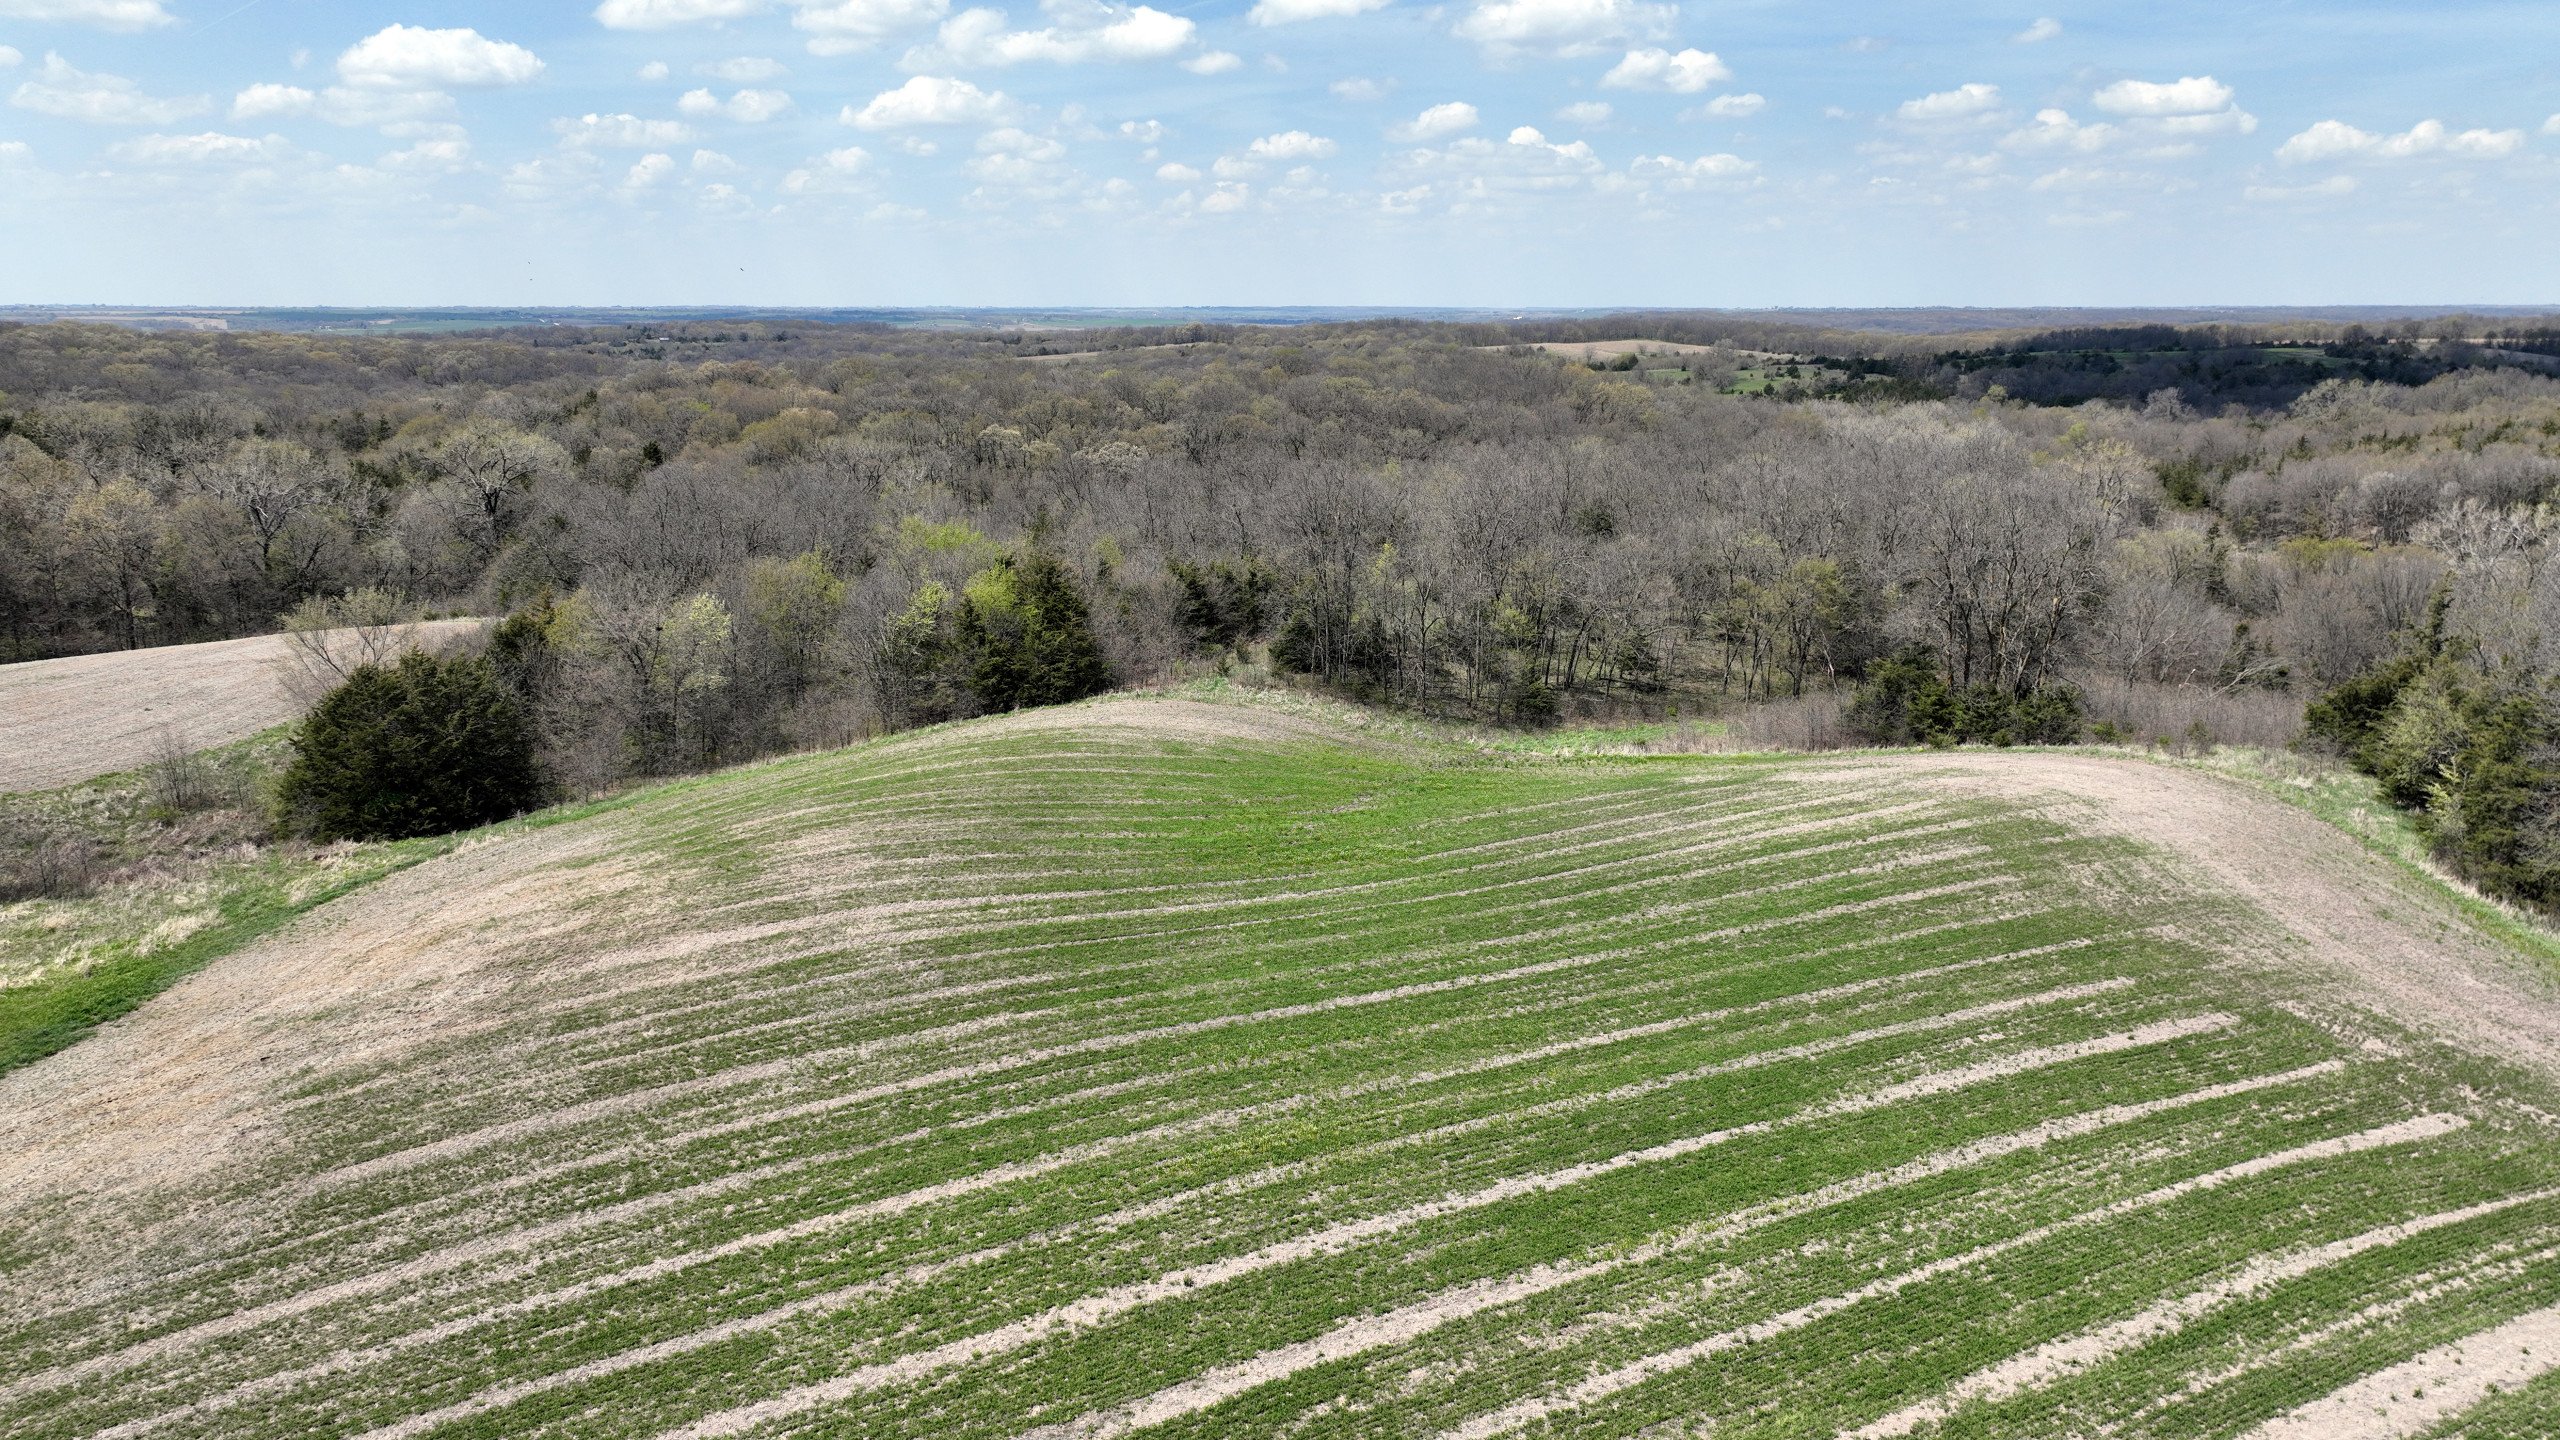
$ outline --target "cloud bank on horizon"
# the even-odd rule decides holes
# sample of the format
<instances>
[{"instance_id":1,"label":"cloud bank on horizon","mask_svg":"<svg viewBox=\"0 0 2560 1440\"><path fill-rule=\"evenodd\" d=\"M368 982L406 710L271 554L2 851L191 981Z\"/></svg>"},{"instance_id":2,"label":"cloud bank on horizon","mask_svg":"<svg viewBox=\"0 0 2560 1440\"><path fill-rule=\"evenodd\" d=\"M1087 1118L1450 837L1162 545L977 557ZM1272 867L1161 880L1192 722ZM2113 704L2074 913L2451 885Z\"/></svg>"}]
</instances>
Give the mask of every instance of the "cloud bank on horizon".
<instances>
[{"instance_id":1,"label":"cloud bank on horizon","mask_svg":"<svg viewBox=\"0 0 2560 1440\"><path fill-rule=\"evenodd\" d=\"M2544 237L2560 207L2560 80L2534 56L2555 53L2560 15L2461 0L2417 14L2380 2L2260 7L2098 0L2061 7L1574 0L1004 0L603 0L591 8L420 0L301 8L222 0L0 0L0 235L14 258L0 300L285 303L1220 303L1747 304L2552 301Z\"/></svg>"}]
</instances>

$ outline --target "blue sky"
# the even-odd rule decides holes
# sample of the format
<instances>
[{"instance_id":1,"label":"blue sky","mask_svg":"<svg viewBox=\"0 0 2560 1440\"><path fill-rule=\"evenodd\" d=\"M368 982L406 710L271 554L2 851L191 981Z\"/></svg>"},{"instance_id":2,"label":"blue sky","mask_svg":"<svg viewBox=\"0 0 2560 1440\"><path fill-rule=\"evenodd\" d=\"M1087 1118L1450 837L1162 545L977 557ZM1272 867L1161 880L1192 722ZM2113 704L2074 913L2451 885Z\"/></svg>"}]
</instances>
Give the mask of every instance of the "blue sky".
<instances>
[{"instance_id":1,"label":"blue sky","mask_svg":"<svg viewBox=\"0 0 2560 1440\"><path fill-rule=\"evenodd\" d=\"M0 301L249 304L1026 304L1802 305L2560 302L2560 7L2546 3L1913 3L1909 0L1163 0L592 0L579 4L450 0L0 0Z\"/></svg>"}]
</instances>

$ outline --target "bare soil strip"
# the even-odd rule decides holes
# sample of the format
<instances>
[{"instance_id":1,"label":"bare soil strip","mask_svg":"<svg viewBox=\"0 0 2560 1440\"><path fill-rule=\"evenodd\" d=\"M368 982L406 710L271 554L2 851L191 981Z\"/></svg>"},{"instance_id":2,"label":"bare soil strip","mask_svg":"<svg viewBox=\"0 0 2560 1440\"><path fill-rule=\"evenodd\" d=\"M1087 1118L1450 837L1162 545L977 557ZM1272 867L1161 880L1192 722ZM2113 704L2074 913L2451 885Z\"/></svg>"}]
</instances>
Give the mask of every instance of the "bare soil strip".
<instances>
[{"instance_id":1,"label":"bare soil strip","mask_svg":"<svg viewBox=\"0 0 2560 1440\"><path fill-rule=\"evenodd\" d=\"M212 1170L274 1124L274 1100L295 1075L324 1066L383 1061L437 1035L443 1017L460 1009L509 947L534 944L577 901L645 892L648 883L614 863L589 863L611 854L611 825L590 821L479 844L388 878L349 903L330 906L273 938L212 964L138 1011L58 1055L0 1078L0 1204L77 1193L110 1208L121 1192L153 1190Z\"/></svg>"},{"instance_id":2,"label":"bare soil strip","mask_svg":"<svg viewBox=\"0 0 2560 1440\"><path fill-rule=\"evenodd\" d=\"M1319 1336L1219 1367L1118 1408L1029 1431L1020 1440L1108 1440L1196 1413L1313 1367L1411 1342L1450 1324L1583 1282L1730 1241L1753 1230L1918 1178L1897 1168L1816 1194L1761 1206L1721 1223L1668 1235L1603 1258L1538 1265L1518 1274L1469 1282L1383 1314L1358 1317Z\"/></svg>"},{"instance_id":3,"label":"bare soil strip","mask_svg":"<svg viewBox=\"0 0 2560 1440\"><path fill-rule=\"evenodd\" d=\"M2560 1305L2522 1315L2495 1328L2440 1347L2365 1377L2250 1432L2246 1440L2402 1440L2422 1434L2500 1391L2516 1390L2560 1367Z\"/></svg>"},{"instance_id":4,"label":"bare soil strip","mask_svg":"<svg viewBox=\"0 0 2560 1440\"><path fill-rule=\"evenodd\" d=\"M2052 803L2075 825L2152 844L2197 866L2212 880L2254 902L2296 938L2296 964L2328 978L2345 978L2364 1001L2392 1018L2458 1047L2560 1076L2560 976L2537 972L2448 914L2448 901L2426 894L2338 830L2307 813L2223 779L2132 760L2053 753L1954 755L1874 757L1800 773L1837 778L1863 771L1970 793ZM2443 926L2412 923L2444 916Z\"/></svg>"},{"instance_id":5,"label":"bare soil strip","mask_svg":"<svg viewBox=\"0 0 2560 1440\"><path fill-rule=\"evenodd\" d=\"M1966 1403L1994 1403L2031 1390L2044 1388L2172 1334L2221 1306L2251 1297L2278 1284L2432 1231L2560 1196L2560 1189L2515 1195L2389 1225L2320 1246L2255 1258L2216 1283L2154 1304L2133 1315L2046 1344L1983 1369L1951 1386L1942 1396L1908 1407L1848 1433L1842 1440L1896 1440L1931 1422L1942 1421Z\"/></svg>"},{"instance_id":6,"label":"bare soil strip","mask_svg":"<svg viewBox=\"0 0 2560 1440\"><path fill-rule=\"evenodd\" d=\"M2470 1123L2461 1116L2436 1113L2263 1156L2132 1197L1910 1270L1748 1326L1715 1334L1687 1346L1649 1356L1548 1395L1519 1402L1446 1431L1441 1440L1492 1440L1568 1411L1586 1407L1729 1350L1776 1337L1872 1299L1890 1296L1917 1283L1978 1264L2065 1232L2287 1166L2379 1148L2418 1143L2458 1131ZM2342 1440L2337 1431L2300 1432L2300 1439ZM2560 1310L2547 1323L2554 1338L2560 1338Z\"/></svg>"},{"instance_id":7,"label":"bare soil strip","mask_svg":"<svg viewBox=\"0 0 2560 1440\"><path fill-rule=\"evenodd\" d=\"M1160 1219L1199 1200L1248 1192L1304 1176L1318 1167L1306 1162L1295 1162L1229 1178L1081 1222L1066 1229L913 1269L915 1281L936 1278L958 1267L989 1263L1033 1244L1055 1244L1079 1235L1119 1233L1140 1222ZM539 1380L504 1388L503 1398L477 1397L435 1413L444 1420L475 1413L565 1384L592 1379L778 1325L785 1320L833 1308L801 1301L781 1310L716 1326L691 1336L678 1337ZM1927 1094L2070 1062L2160 1044L2226 1027L2229 1017L2207 1016L2161 1022L2119 1035L2029 1052L1948 1072ZM568 1291L506 1306L507 1313L580 1300L616 1284L667 1273L710 1259L794 1237L769 1234L741 1238L708 1253L671 1257L620 1275L579 1284ZM1315 1239L1275 1247L1253 1266L1204 1279L1216 1266L1185 1272L1179 1280L1153 1282L1152 1299L1168 1298L1198 1284L1212 1284L1356 1243L1327 1231ZM1736 1127L1707 1138L1707 1143L1721 1143L1803 1122L1852 1114L1904 1098L1907 1083L1865 1096L1848 1097L1797 1116ZM820 1234L857 1218L903 1212L929 1200L947 1199L980 1188L965 1180L924 1192L892 1197L854 1213L817 1217L790 1228L797 1234ZM1696 1075L1636 1083L1594 1095L1550 1102L1496 1118L1571 1112L1624 1098ZM1982 1019L2012 1013L2029 1004L2065 1000L2122 988L2109 983L1980 1007L1965 1018ZM1487 1121L1467 1121L1377 1142L1356 1153L1379 1154L1481 1128ZM1384 1219L1387 1234L1439 1215L1477 1207L1474 1202L1438 1210L1445 1200L1336 1229L1343 1234ZM836 1292L844 1301L878 1294L909 1281L893 1276ZM1856 1042L1909 1032L1910 1026L1893 1026L1845 1039ZM394 1427L368 1435L365 1440L395 1440L416 1432L414 1428ZM1756 1054L1700 1071L1698 1075L1760 1063ZM496 1313L454 1323L463 1328L496 1317ZM139 1348L110 1357L119 1367ZM1824 1204L1836 1203L1846 1195L1825 1191ZM79 1374L97 1374L102 1362L90 1362ZM1150 1301L1141 1300L1109 1312L1116 1315ZM1353 1158L1356 1152L1342 1152L1333 1159ZM439 1325L437 1335L458 1332ZM56 1378L72 1378L69 1366ZM1614 1164L1634 1163L1618 1156Z\"/></svg>"},{"instance_id":8,"label":"bare soil strip","mask_svg":"<svg viewBox=\"0 0 2560 1440\"><path fill-rule=\"evenodd\" d=\"M300 711L278 676L293 642L279 634L233 640L0 665L0 792L49 790L104 774L135 769L150 759L167 731L193 751L233 742L297 718ZM486 622L468 619L432 622L418 627L420 641L435 645L478 631Z\"/></svg>"},{"instance_id":9,"label":"bare soil strip","mask_svg":"<svg viewBox=\"0 0 2560 1440\"><path fill-rule=\"evenodd\" d=\"M1722 1214L1665 1213L1606 1247L1565 1231L1544 1265L1394 1300L1383 1316L1322 1312L1259 1355L1159 1368L1153 1396L1107 1388L1037 1417L1103 1436L1182 1418L1348 1354L1393 1350L1449 1324L1712 1242L1716 1235L2185 1106L2347 1071L2386 1083L2421 1047L2298 980L2346 975L2379 1012L2499 1058L2560 1061L2560 1022L2526 977L2349 839L2277 802L2194 773L2084 756L1957 754L1741 766L1754 783L1604 775L1584 799L1530 803L1556 829L1525 837L1444 808L1448 847L1250 886L1113 863L1104 836L1202 820L1187 791L1280 751L1188 752L1184 745L1342 743L1336 724L1249 708L1133 698L888 741L847 772L777 775L746 796L687 789L643 807L477 844L388 881L216 966L73 1052L0 1081L0 1208L41 1218L38 1282L0 1303L24 1362L0 1403L85 1408L103 1434L240 1433L265 1413L329 1434L337 1389L400 1437L525 1402L531 1424L566 1390L768 1334L785 1357L642 1428L722 1435L856 1401L886 1417L918 1385L1280 1266L1496 1222L1481 1209L1777 1129L1954 1097L2074 1061L2205 1036L2186 1094L2077 1113L1865 1173L1803 1178L1782 1197ZM2295 1275L2456 1219L2447 1211L2307 1251L2234 1259L2213 1284L1991 1366L1935 1396L1944 1407L2041 1386ZM1577 1121L1715 1074L1816 1060L1862 1073L1768 1079L1791 1108L1698 1113L1597 1144L1569 1142ZM1325 1150L1229 1160L1174 1185L1105 1183L1113 1170L1232 1127L1295 1129L1294 1112L1349 1127ZM1819 987L1767 999L1773 976L1692 996L1666 957L1694 950L1715 973L1809 960L1796 926L1910 964L1821 964ZM771 798L806 814L701 904L665 836L700 849ZM1499 1074L1490 1093L1396 1093L1623 1043L1669 1047L1658 1065L1578 1060L1560 1091ZM1497 1111L1571 1147L1410 1176ZM1070 1288L1005 1302L1000 1286L1096 1243L1173 1247ZM998 773L1023 782L1038 825L1087 838L1053 854L1009 835L993 802L935 797ZM1194 1038L1239 1025L1289 1026L1340 1012L1294 1084L1249 1031L1192 1054ZM679 1308L709 1261L826 1275L815 1295L780 1277ZM1455 901L1465 925L1397 929L1391 956L1349 942L1411 903ZM2497 1082L2386 1112L2439 1112L2341 1145L2506 1105ZM999 1287L920 1331L861 1327L972 1284ZM1960 944L1905 939L2005 917L2023 928L2003 955ZM1797 1326L1947 1271L1917 1270L1791 1313ZM2201 870L2207 909L2161 942L2155 921ZM2332 1059L2295 1021L2401 1048ZM1361 1203L1323 1189L1366 1169L1408 1177ZM1583 1403L1525 1382L1465 1408ZM274 1269L252 1264L259 1235L309 1216ZM2091 878L2034 856L2049 817ZM404 1077L419 1088L405 1124L355 1124L396 1101ZM2054 1223L2073 1226L2184 1192L2173 1187ZM2449 961L2476 989L2416 995ZM931 886L938 865L983 887L971 900ZM1006 1219L1015 1193L1050 1207L1034 1228ZM2247 1059L2263 1020L2292 1058ZM1057 737L988 755L968 743L1012 734ZM2052 1228L1937 1263L1984 1263ZM515 1336L582 1337L548 1361ZM1505 1026L1502 1049L1455 1037L1475 1023ZM878 1262L804 1270L878 1241ZM1171 961L1159 985L1124 975L1157 953ZM2219 1184L2318 1145L2198 1177ZM2471 1149L2445 1145L2407 1163L2451 1166ZM1235 1238L1190 1232L1233 1210ZM123 1334L125 1312L180 1328Z\"/></svg>"},{"instance_id":10,"label":"bare soil strip","mask_svg":"<svg viewBox=\"0 0 2560 1440\"><path fill-rule=\"evenodd\" d=\"M1071 1058L1208 1033L1237 1026L1306 1017L1589 968L1605 956L1581 955L1321 1000L1116 1033L1015 1052L996 1059L943 1068L857 1089L818 1103L839 1108ZM381 1155L313 1177L305 1189L348 1184L618 1115L638 1112L698 1095L755 1086L814 1066L859 1058L884 1042L866 1042L834 1051L814 1052L734 1067L703 1077L624 1093L510 1121ZM1705 941L1901 906L1996 887L2004 882L1987 879L1907 891L1772 920L1699 933L1693 941ZM1831 874L1717 896L1715 904L1826 883L1863 870L1845 869ZM1913 856L1879 869L1903 868L1938 856Z\"/></svg>"},{"instance_id":11,"label":"bare soil strip","mask_svg":"<svg viewBox=\"0 0 2560 1440\"><path fill-rule=\"evenodd\" d=\"M667 1433L664 1440L737 1435L766 1422L810 1411L863 1392L914 1382L942 1370L1014 1351L1098 1325L1134 1310L1277 1267L1363 1245L1434 1220L1492 1206L1513 1199L1560 1190L1633 1167L1687 1158L1744 1137L1769 1133L1787 1124L1854 1113L1864 1097L1856 1096L1781 1120L1758 1122L1680 1139L1575 1166L1514 1177L1468 1192L1327 1227L1299 1238L1079 1299L990 1331L904 1356L717 1414ZM1930 1175L2074 1133L2073 1121L2095 1127L2178 1105L2197 1103L2207 1091L2148 1106L2114 1107L1904 1165L1881 1175ZM2201 1032L2192 1019L2052 1050L2048 1064L2141 1047Z\"/></svg>"},{"instance_id":12,"label":"bare soil strip","mask_svg":"<svg viewBox=\"0 0 2560 1440\"><path fill-rule=\"evenodd\" d=\"M668 1256L402 1337L380 1349L387 1354L465 1330L499 1316L573 1302L614 1287L678 1272L685 1268L1048 1174L1141 1145L1238 1126L1267 1115L1387 1091L1404 1090L1790 1007L1818 1005L1982 968L2085 948L2093 942L2081 939L1829 986L1744 1005L1688 1014L1486 1057L1445 1069L1369 1080L1325 1094L1301 1095L1212 1113L1091 1142L857 1205L701 1250ZM798 1159L470 1240L392 1266L0 1386L2 1398L156 1361L197 1346L368 1295L406 1288L469 1265L512 1256L534 1256L545 1246L584 1231L634 1220L664 1209L705 1202L783 1173L844 1157L833 1154ZM1586 1108L1734 1069L1803 1058L1915 1033L1956 1028L2035 1006L2061 1004L2120 991L2131 983L2119 980L2066 987L1740 1057L1701 1070L1510 1112L1502 1118ZM1477 1129L1481 1122L1460 1122L1367 1147L1376 1153ZM1276 1182L1307 1167L1287 1166L1219 1183L1220 1194ZM2058 1051L1989 1063L2000 1073L2016 1073L2055 1061ZM1968 1083L1991 1074L1979 1065L1948 1074ZM2096 1052L2074 1047L2068 1059Z\"/></svg>"}]
</instances>

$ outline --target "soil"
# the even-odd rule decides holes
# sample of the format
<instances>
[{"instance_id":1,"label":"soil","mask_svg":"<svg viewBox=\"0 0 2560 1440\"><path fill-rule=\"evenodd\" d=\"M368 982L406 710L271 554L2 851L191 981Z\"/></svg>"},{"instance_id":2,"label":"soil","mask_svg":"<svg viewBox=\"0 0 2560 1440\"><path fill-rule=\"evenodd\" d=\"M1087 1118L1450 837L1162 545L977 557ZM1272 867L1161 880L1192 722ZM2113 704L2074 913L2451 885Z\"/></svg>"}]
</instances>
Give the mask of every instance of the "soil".
<instances>
[{"instance_id":1,"label":"soil","mask_svg":"<svg viewBox=\"0 0 2560 1440\"><path fill-rule=\"evenodd\" d=\"M2285 962L2320 979L2344 980L2354 998L2402 1024L2483 1056L2525 1064L2560 1077L2560 979L2473 930L2444 895L2432 892L2334 826L2234 781L2130 759L2050 753L1990 753L1872 757L1794 772L1806 780L1870 774L2042 806L2076 829L2115 834L2157 847L2257 906L2284 931Z\"/></svg>"},{"instance_id":2,"label":"soil","mask_svg":"<svg viewBox=\"0 0 2560 1440\"><path fill-rule=\"evenodd\" d=\"M0 792L47 791L104 774L134 769L150 761L170 732L190 752L227 744L297 718L301 710L281 679L291 643L281 635L0 665ZM475 630L481 620L430 621L418 628L421 640L432 644Z\"/></svg>"}]
</instances>

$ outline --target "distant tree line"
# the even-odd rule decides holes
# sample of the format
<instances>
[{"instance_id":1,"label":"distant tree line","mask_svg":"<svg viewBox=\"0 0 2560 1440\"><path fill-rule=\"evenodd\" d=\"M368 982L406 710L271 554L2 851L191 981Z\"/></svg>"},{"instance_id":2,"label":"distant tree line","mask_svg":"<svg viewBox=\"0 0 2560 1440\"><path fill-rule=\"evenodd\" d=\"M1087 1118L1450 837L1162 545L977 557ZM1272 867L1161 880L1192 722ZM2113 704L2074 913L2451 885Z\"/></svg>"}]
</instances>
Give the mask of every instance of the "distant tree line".
<instances>
[{"instance_id":1,"label":"distant tree line","mask_svg":"<svg viewBox=\"0 0 2560 1440\"><path fill-rule=\"evenodd\" d=\"M487 660L521 705L545 774L568 790L1220 668L1278 676L1436 715L1530 725L1568 716L1691 713L1745 701L1836 692L1870 734L1914 741L2067 739L2091 681L2304 700L2393 656L2474 529L2533 515L2560 483L2560 382L2516 367L2462 369L2416 386L2329 378L2279 408L2201 410L2173 391L2063 408L1996 399L1751 398L1518 349L1504 328L1394 324L1079 335L927 334L728 324L412 340L138 334L84 326L0 327L0 654L19 659L324 624L358 595L500 618ZM1872 388L1887 367L1802 331L1755 337L1842 361L1835 373ZM1069 340L1116 346L1078 359L1023 358Z\"/></svg>"}]
</instances>

